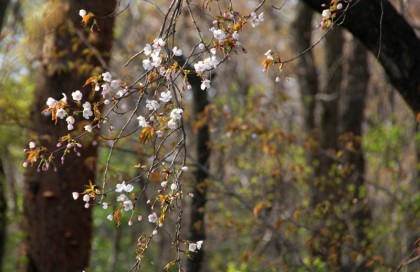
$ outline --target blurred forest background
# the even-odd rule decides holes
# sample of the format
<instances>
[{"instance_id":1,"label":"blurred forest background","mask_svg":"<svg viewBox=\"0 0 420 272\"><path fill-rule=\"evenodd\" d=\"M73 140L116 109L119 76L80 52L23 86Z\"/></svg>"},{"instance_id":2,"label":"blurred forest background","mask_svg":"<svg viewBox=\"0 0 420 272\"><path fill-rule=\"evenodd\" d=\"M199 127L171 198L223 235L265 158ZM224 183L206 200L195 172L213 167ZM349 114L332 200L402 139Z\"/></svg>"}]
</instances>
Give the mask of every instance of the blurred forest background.
<instances>
[{"instance_id":1,"label":"blurred forest background","mask_svg":"<svg viewBox=\"0 0 420 272\"><path fill-rule=\"evenodd\" d=\"M193 261L184 260L190 271L420 271L420 176L420 139L419 120L390 82L378 59L380 51L372 54L344 28L336 26L324 37L325 32L317 27L322 18L302 1L268 1L263 7L265 21L256 29L241 33L241 44L247 51L232 55L214 75L211 90L203 91L194 89L184 94L186 128L190 153L187 162L190 169L183 181L185 192L194 192L196 199L186 199L182 232L186 239L197 240L204 239L203 250ZM87 151L81 148L82 158L69 157L57 173L51 169L45 174L23 168L24 150L29 141L46 142L43 132L57 130L48 134L55 140L66 131L51 124L44 128L39 116L49 96L59 97L80 88L97 66L131 82L143 69L139 58L125 66L126 61L155 38L161 26L162 10L167 10L170 1L110 1L82 1L0 0L0 266L6 271L129 271L135 261L137 240L141 231L153 229L146 220L128 226L125 221L119 228L105 218L110 213L102 208L84 209L83 204L71 198L71 192L81 190L89 178L101 179L109 151L109 142L104 138L88 138ZM135 165L148 162L148 150L139 145L138 134L120 141L111 160L113 166L108 175L111 180L131 179L136 173ZM175 216L153 240L146 254L141 271L160 271L172 259L170 231L175 227ZM82 8L101 16L113 13L112 21L99 26L101 30L92 43L88 31L83 33L78 12ZM420 35L420 0L395 0L389 2ZM224 1L192 1L192 12L197 14L199 27L207 31L213 19L205 14L218 14L218 5L227 6ZM183 51L188 53L198 41L194 26L187 16L181 16L176 38ZM285 64L279 78L276 68L263 73L261 63L268 48L278 53L285 60L290 59L321 41L305 54ZM53 245L50 240L67 240L71 235L81 238L75 250L60 252L66 245ZM246 14L258 5L258 1L237 0L232 3L236 11ZM56 51L54 56L47 52L52 43L71 50L71 58ZM156 191L162 180L155 178L147 190ZM112 124L117 130L126 122L115 118ZM74 22L74 29L61 27L64 21ZM39 180L49 179L50 188ZM107 125L102 132L113 134ZM126 108L136 100L128 98ZM74 233L64 231L71 224Z\"/></svg>"}]
</instances>

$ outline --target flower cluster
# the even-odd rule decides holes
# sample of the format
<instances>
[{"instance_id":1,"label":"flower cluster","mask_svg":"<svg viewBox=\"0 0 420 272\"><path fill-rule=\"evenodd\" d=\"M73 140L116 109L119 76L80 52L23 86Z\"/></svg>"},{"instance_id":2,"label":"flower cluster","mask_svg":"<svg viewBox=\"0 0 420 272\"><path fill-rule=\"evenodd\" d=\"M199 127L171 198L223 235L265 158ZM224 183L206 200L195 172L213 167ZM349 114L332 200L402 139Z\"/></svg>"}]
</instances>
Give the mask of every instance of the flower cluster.
<instances>
[{"instance_id":1,"label":"flower cluster","mask_svg":"<svg viewBox=\"0 0 420 272\"><path fill-rule=\"evenodd\" d=\"M343 3L340 2L340 0L332 0L328 9L324 9L321 14L321 21L320 25L322 29L324 29L330 27L333 23L337 16L337 13L343 9ZM323 5L324 7L326 6L324 5Z\"/></svg>"}]
</instances>

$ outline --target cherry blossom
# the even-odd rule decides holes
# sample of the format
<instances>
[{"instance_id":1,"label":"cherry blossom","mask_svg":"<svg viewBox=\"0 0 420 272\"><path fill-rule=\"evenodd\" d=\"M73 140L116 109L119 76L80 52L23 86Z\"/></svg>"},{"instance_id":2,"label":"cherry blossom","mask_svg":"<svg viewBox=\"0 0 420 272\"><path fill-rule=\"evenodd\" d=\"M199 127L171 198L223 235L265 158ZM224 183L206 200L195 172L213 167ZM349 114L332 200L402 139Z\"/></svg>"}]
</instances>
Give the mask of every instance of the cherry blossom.
<instances>
[{"instance_id":1,"label":"cherry blossom","mask_svg":"<svg viewBox=\"0 0 420 272\"><path fill-rule=\"evenodd\" d=\"M58 101L50 97L48 98L46 103L49 108L51 108L55 107L58 102Z\"/></svg>"},{"instance_id":2,"label":"cherry blossom","mask_svg":"<svg viewBox=\"0 0 420 272\"><path fill-rule=\"evenodd\" d=\"M162 96L158 99L161 101L166 103L170 101L172 97L171 91L167 90L169 91L163 92L159 95Z\"/></svg>"},{"instance_id":3,"label":"cherry blossom","mask_svg":"<svg viewBox=\"0 0 420 272\"><path fill-rule=\"evenodd\" d=\"M72 195L73 199L76 200L78 199L80 194L77 192L73 192Z\"/></svg>"},{"instance_id":4,"label":"cherry blossom","mask_svg":"<svg viewBox=\"0 0 420 272\"><path fill-rule=\"evenodd\" d=\"M145 117L141 116L140 116L136 118L138 119L136 120L139 120L139 126L142 127L149 127L149 123L146 121Z\"/></svg>"},{"instance_id":5,"label":"cherry blossom","mask_svg":"<svg viewBox=\"0 0 420 272\"><path fill-rule=\"evenodd\" d=\"M173 120L177 120L181 119L181 114L183 111L182 109L176 108L172 110L170 114L170 116Z\"/></svg>"},{"instance_id":6,"label":"cherry blossom","mask_svg":"<svg viewBox=\"0 0 420 272\"><path fill-rule=\"evenodd\" d=\"M114 191L119 192L125 191L126 192L130 192L135 188L130 184L126 184L124 180L121 184L117 184L116 186L116 190Z\"/></svg>"},{"instance_id":7,"label":"cherry blossom","mask_svg":"<svg viewBox=\"0 0 420 272\"><path fill-rule=\"evenodd\" d=\"M60 108L56 111L56 116L61 119L63 119L66 115L66 111L64 109Z\"/></svg>"},{"instance_id":8,"label":"cherry blossom","mask_svg":"<svg viewBox=\"0 0 420 272\"><path fill-rule=\"evenodd\" d=\"M79 14L83 19L87 14L86 10L82 9L79 10Z\"/></svg>"},{"instance_id":9,"label":"cherry blossom","mask_svg":"<svg viewBox=\"0 0 420 272\"><path fill-rule=\"evenodd\" d=\"M69 130L73 130L74 128L73 124L75 123L75 120L73 116L68 116L66 119L67 125L68 123L67 128Z\"/></svg>"},{"instance_id":10,"label":"cherry blossom","mask_svg":"<svg viewBox=\"0 0 420 272\"><path fill-rule=\"evenodd\" d=\"M172 49L174 56L181 56L182 54L182 50L177 48L176 46Z\"/></svg>"},{"instance_id":11,"label":"cherry blossom","mask_svg":"<svg viewBox=\"0 0 420 272\"><path fill-rule=\"evenodd\" d=\"M173 130L177 128L177 125L175 121L171 119L172 120L169 120L167 125L168 125L169 128Z\"/></svg>"},{"instance_id":12,"label":"cherry blossom","mask_svg":"<svg viewBox=\"0 0 420 272\"><path fill-rule=\"evenodd\" d=\"M201 86L200 85L201 90L204 90L210 88L210 85L211 81L207 79L205 79L204 81L203 79Z\"/></svg>"},{"instance_id":13,"label":"cherry blossom","mask_svg":"<svg viewBox=\"0 0 420 272\"><path fill-rule=\"evenodd\" d=\"M127 200L123 202L123 206L125 211L128 211L133 209L133 205L132 201L128 200Z\"/></svg>"},{"instance_id":14,"label":"cherry blossom","mask_svg":"<svg viewBox=\"0 0 420 272\"><path fill-rule=\"evenodd\" d=\"M150 110L151 111L157 110L160 106L158 102L155 100L149 100L147 99L146 101L147 105L146 103L146 108Z\"/></svg>"},{"instance_id":15,"label":"cherry blossom","mask_svg":"<svg viewBox=\"0 0 420 272\"><path fill-rule=\"evenodd\" d=\"M156 223L158 219L158 218L155 212L154 212L148 216L148 218L149 222L154 223Z\"/></svg>"},{"instance_id":16,"label":"cherry blossom","mask_svg":"<svg viewBox=\"0 0 420 272\"><path fill-rule=\"evenodd\" d=\"M81 100L83 95L80 91L81 90L76 90L76 91L72 93L72 96L73 100L78 101L80 101Z\"/></svg>"},{"instance_id":17,"label":"cherry blossom","mask_svg":"<svg viewBox=\"0 0 420 272\"><path fill-rule=\"evenodd\" d=\"M261 13L257 16L255 12L252 12L251 14L251 18L250 20L252 27L256 27L264 21L264 17L263 13Z\"/></svg>"},{"instance_id":18,"label":"cherry blossom","mask_svg":"<svg viewBox=\"0 0 420 272\"><path fill-rule=\"evenodd\" d=\"M102 73L102 76L103 80L107 82L111 82L112 80L112 74L108 72L104 72L106 73Z\"/></svg>"}]
</instances>

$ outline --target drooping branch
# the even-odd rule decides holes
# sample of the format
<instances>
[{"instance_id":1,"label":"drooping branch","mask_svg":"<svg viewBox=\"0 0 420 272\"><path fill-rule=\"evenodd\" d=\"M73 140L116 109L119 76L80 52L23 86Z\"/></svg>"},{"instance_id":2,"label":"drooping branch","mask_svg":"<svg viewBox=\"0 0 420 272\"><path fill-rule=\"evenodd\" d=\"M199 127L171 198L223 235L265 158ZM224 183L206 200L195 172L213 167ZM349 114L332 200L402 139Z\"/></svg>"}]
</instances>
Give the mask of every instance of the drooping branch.
<instances>
[{"instance_id":1,"label":"drooping branch","mask_svg":"<svg viewBox=\"0 0 420 272\"><path fill-rule=\"evenodd\" d=\"M341 24L347 29L357 38L376 56L386 72L390 81L402 96L411 109L415 112L420 112L420 70L420 55L418 51L420 47L420 40L416 35L413 28L409 24L402 15L401 16L388 0L353 0L349 2L350 7L348 8ZM321 0L302 0L314 9L320 12L326 8L322 4L328 5L329 1Z\"/></svg>"}]
</instances>

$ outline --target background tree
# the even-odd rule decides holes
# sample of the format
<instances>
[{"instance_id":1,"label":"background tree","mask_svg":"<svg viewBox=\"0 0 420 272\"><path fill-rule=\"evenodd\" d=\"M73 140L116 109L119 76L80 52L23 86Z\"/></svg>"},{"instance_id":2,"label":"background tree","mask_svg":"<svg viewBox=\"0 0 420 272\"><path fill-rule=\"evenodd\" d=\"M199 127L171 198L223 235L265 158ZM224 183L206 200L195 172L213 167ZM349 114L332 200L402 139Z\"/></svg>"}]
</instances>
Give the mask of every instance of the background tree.
<instances>
[{"instance_id":1,"label":"background tree","mask_svg":"<svg viewBox=\"0 0 420 272\"><path fill-rule=\"evenodd\" d=\"M28 169L26 174L25 199L25 215L27 222L27 252L29 260L27 271L81 271L88 265L92 224L91 211L72 199L71 192L80 191L87 180L94 181L96 169L97 146L92 143L92 139L86 139L84 143L84 148L80 155L72 154L66 158L66 167L57 167L61 164L60 158L56 158L50 166L56 171L45 172L36 167ZM51 123L51 116L46 116L41 113L45 107L45 102L49 96L58 99L62 97L62 92L71 98L71 93L82 86L85 81L96 68L106 64L109 60L112 41L113 19L112 14L116 5L116 1L110 0L99 3L80 1L71 1L49 2L42 24L45 29L45 34L42 46L41 63L33 107L31 111L31 122L36 129L32 137L36 144L45 146L51 150L55 149L57 138L68 132L66 126L62 125L55 127ZM87 9L102 17L97 19L99 34L83 31L79 14L79 9ZM85 40L78 39L84 35ZM89 96L88 90L83 94ZM92 101L98 98L91 97Z\"/></svg>"}]
</instances>

